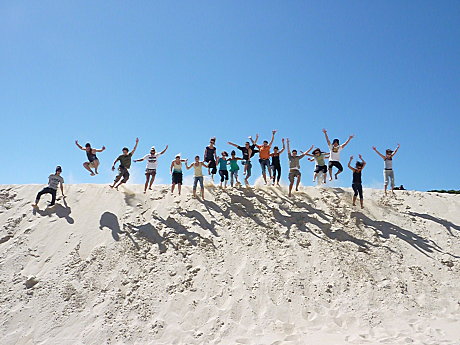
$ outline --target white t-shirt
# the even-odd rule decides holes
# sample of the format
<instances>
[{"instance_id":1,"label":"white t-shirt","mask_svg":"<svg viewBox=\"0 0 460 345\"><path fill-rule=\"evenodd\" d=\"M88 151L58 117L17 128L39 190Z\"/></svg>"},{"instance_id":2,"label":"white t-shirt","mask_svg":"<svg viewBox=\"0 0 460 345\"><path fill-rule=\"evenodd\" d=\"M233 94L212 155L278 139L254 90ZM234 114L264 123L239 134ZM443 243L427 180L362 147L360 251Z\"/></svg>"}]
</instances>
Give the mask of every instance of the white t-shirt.
<instances>
[{"instance_id":1,"label":"white t-shirt","mask_svg":"<svg viewBox=\"0 0 460 345\"><path fill-rule=\"evenodd\" d=\"M48 187L52 189L57 190L60 182L62 185L64 182L64 180L62 176L54 174L51 174L49 177Z\"/></svg>"},{"instance_id":2,"label":"white t-shirt","mask_svg":"<svg viewBox=\"0 0 460 345\"><path fill-rule=\"evenodd\" d=\"M161 157L161 153L157 153L155 154L148 154L143 157L144 160L147 159L147 169L157 169L157 164L158 166L157 159L160 155Z\"/></svg>"},{"instance_id":3,"label":"white t-shirt","mask_svg":"<svg viewBox=\"0 0 460 345\"><path fill-rule=\"evenodd\" d=\"M330 154L329 161L340 161L340 153L342 150L344 148L340 145L336 147L335 147L331 144L330 146L329 144Z\"/></svg>"}]
</instances>

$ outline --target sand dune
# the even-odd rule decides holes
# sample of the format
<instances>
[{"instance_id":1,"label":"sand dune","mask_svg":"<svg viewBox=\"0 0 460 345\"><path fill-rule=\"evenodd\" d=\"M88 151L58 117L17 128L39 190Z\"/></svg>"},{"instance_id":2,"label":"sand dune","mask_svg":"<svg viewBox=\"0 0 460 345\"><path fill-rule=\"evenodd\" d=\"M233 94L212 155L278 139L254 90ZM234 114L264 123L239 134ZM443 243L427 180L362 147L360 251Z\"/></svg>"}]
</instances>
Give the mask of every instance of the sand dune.
<instances>
[{"instance_id":1,"label":"sand dune","mask_svg":"<svg viewBox=\"0 0 460 345\"><path fill-rule=\"evenodd\" d=\"M350 189L304 188L290 199L285 190L269 187L222 191L208 186L206 202L192 199L190 187L184 187L182 196L171 196L168 186L158 186L148 195L142 194L142 185L127 185L118 192L101 185L66 185L67 198L59 201L54 209L44 209L45 196L40 210L32 211L31 204L40 186L0 186L0 322L0 344L259 344L460 344L460 196L401 191L393 198L382 196L382 191L365 190L365 210L351 206Z\"/></svg>"}]
</instances>

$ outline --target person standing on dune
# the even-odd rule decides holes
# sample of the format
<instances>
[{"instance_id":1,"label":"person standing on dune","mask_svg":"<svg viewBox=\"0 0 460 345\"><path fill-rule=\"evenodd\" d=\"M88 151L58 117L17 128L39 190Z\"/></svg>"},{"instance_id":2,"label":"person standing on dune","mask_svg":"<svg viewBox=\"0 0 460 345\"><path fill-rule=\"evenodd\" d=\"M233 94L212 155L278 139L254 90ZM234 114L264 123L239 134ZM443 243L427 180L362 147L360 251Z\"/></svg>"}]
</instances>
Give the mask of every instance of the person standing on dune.
<instances>
[{"instance_id":1,"label":"person standing on dune","mask_svg":"<svg viewBox=\"0 0 460 345\"><path fill-rule=\"evenodd\" d=\"M204 155L204 159L203 159L208 165L208 175L211 175L213 182L214 180L214 176L217 172L217 157L215 144L217 139L213 136L210 140L210 145L205 148Z\"/></svg>"},{"instance_id":2,"label":"person standing on dune","mask_svg":"<svg viewBox=\"0 0 460 345\"><path fill-rule=\"evenodd\" d=\"M156 176L157 166L158 165L157 158L165 153L168 148L167 144L166 147L162 152L158 153L157 154L154 146L151 147L150 153L146 155L143 158L139 159L133 161L136 162L140 162L146 159L147 159L147 165L145 173L146 179L145 185L144 188L144 194L146 193L147 189L152 190L152 185L154 181Z\"/></svg>"},{"instance_id":3,"label":"person standing on dune","mask_svg":"<svg viewBox=\"0 0 460 345\"><path fill-rule=\"evenodd\" d=\"M63 188L64 180L62 176L61 177L62 170L61 166L57 166L55 170L55 174L53 174L49 175L49 179L48 186L43 189L37 194L35 202L35 203L31 205L35 208L39 207L38 206L38 203L42 195L47 194L51 194L52 198L52 199L49 205L51 207L55 205L57 191L59 184L63 197L65 197Z\"/></svg>"},{"instance_id":4,"label":"person standing on dune","mask_svg":"<svg viewBox=\"0 0 460 345\"><path fill-rule=\"evenodd\" d=\"M270 143L266 140L264 140L262 145L257 145L258 135L257 136L255 141L251 140L255 146L259 149L259 162L262 170L263 180L264 178L264 183L267 184L267 181L266 170L268 170L270 181L272 178L272 174L270 164L270 150L274 140L274 137L277 131L273 129L272 133L272 137Z\"/></svg>"},{"instance_id":5,"label":"person standing on dune","mask_svg":"<svg viewBox=\"0 0 460 345\"><path fill-rule=\"evenodd\" d=\"M352 159L353 161L353 156L351 156L349 162L348 161L348 166L353 172L352 188L354 192L353 201L353 206L356 206L356 199L359 194L361 208L364 208L363 203L363 194L362 181L361 174L366 164L360 153L359 157L361 161L357 161L354 169L351 165Z\"/></svg>"},{"instance_id":6,"label":"person standing on dune","mask_svg":"<svg viewBox=\"0 0 460 345\"><path fill-rule=\"evenodd\" d=\"M115 165L119 160L120 164L118 170L119 172L114 181L113 185L109 186L118 190L118 187L122 184L127 182L130 176L129 171L131 164L132 157L137 148L139 140L140 139L136 138L136 142L134 148L130 153L128 148L124 147L122 150L123 153L115 160L112 167L112 171L116 170L115 169ZM120 182L117 184L118 180Z\"/></svg>"},{"instance_id":7,"label":"person standing on dune","mask_svg":"<svg viewBox=\"0 0 460 345\"><path fill-rule=\"evenodd\" d=\"M398 151L400 147L399 143L394 151L390 149L386 149L386 154L385 156L378 151L375 146L372 147L375 152L384 160L384 186L385 194L387 194L387 189L389 182L390 179L391 181L391 188L393 195L394 193L394 189L395 185L394 174L392 163L393 158L394 156Z\"/></svg>"},{"instance_id":8,"label":"person standing on dune","mask_svg":"<svg viewBox=\"0 0 460 345\"><path fill-rule=\"evenodd\" d=\"M309 154L309 152L313 149L313 145L305 152L300 155L297 155L297 150L290 150L290 141L291 140L287 139L287 144L289 164L289 179L290 183L288 196L291 197L292 193L292 189L294 184L295 178L297 178L296 189L297 192L301 179L300 164L300 160L304 157Z\"/></svg>"},{"instance_id":9,"label":"person standing on dune","mask_svg":"<svg viewBox=\"0 0 460 345\"><path fill-rule=\"evenodd\" d=\"M251 176L252 170L252 166L251 159L258 151L255 144L252 145L248 142L245 143L245 146L240 146L234 143L230 142L227 143L237 148L241 151L243 156L242 159L242 163L244 167L243 175L245 175L245 177L244 181L246 186L249 186L249 177ZM256 137L256 142L258 139L258 134ZM252 136L248 138L252 140Z\"/></svg>"},{"instance_id":10,"label":"person standing on dune","mask_svg":"<svg viewBox=\"0 0 460 345\"><path fill-rule=\"evenodd\" d=\"M335 179L337 179L339 174L343 172L343 167L340 161L340 153L348 144L353 137L354 139L354 135L350 135L346 142L340 146L339 139L334 139L331 145L326 129L323 129L327 143L330 150L329 164L328 167L329 167L330 181L334 178L332 176L333 172L332 168L335 167L339 170L334 175Z\"/></svg>"},{"instance_id":11,"label":"person standing on dune","mask_svg":"<svg viewBox=\"0 0 460 345\"><path fill-rule=\"evenodd\" d=\"M98 168L100 163L98 157L97 159L96 153L101 152L102 152L106 149L103 145L101 149L96 149L92 148L90 143L86 143L84 149L78 142L76 139L75 143L79 149L86 151L87 159L88 157L88 162L84 162L83 164L84 168L90 172L90 176L95 176L95 174L98 174ZM94 168L94 172L93 173L92 168Z\"/></svg>"}]
</instances>

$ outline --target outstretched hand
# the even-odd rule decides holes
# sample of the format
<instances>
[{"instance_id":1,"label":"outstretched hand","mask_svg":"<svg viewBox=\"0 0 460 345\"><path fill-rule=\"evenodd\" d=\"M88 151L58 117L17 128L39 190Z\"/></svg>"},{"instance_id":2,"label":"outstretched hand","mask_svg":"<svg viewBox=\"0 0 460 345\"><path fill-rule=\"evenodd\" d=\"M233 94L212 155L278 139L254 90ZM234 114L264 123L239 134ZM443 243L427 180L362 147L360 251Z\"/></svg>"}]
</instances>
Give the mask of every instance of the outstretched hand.
<instances>
[{"instance_id":1,"label":"outstretched hand","mask_svg":"<svg viewBox=\"0 0 460 345\"><path fill-rule=\"evenodd\" d=\"M116 170L115 169L115 166L112 166L112 171Z\"/></svg>"},{"instance_id":2,"label":"outstretched hand","mask_svg":"<svg viewBox=\"0 0 460 345\"><path fill-rule=\"evenodd\" d=\"M102 150L105 150L107 148L104 146L102 146Z\"/></svg>"},{"instance_id":3,"label":"outstretched hand","mask_svg":"<svg viewBox=\"0 0 460 345\"><path fill-rule=\"evenodd\" d=\"M373 145L372 148L375 152L376 148L375 145L374 147Z\"/></svg>"},{"instance_id":4,"label":"outstretched hand","mask_svg":"<svg viewBox=\"0 0 460 345\"><path fill-rule=\"evenodd\" d=\"M275 134L277 131L278 130L272 130L272 134Z\"/></svg>"},{"instance_id":5,"label":"outstretched hand","mask_svg":"<svg viewBox=\"0 0 460 345\"><path fill-rule=\"evenodd\" d=\"M362 160L363 160L362 156L363 155L359 154L359 158Z\"/></svg>"},{"instance_id":6,"label":"outstretched hand","mask_svg":"<svg viewBox=\"0 0 460 345\"><path fill-rule=\"evenodd\" d=\"M78 140L75 140L75 142L78 146Z\"/></svg>"},{"instance_id":7,"label":"outstretched hand","mask_svg":"<svg viewBox=\"0 0 460 345\"><path fill-rule=\"evenodd\" d=\"M136 143L140 142L139 141L139 138L136 138Z\"/></svg>"},{"instance_id":8,"label":"outstretched hand","mask_svg":"<svg viewBox=\"0 0 460 345\"><path fill-rule=\"evenodd\" d=\"M352 156L350 156L350 161L352 161L354 157Z\"/></svg>"},{"instance_id":9,"label":"outstretched hand","mask_svg":"<svg viewBox=\"0 0 460 345\"><path fill-rule=\"evenodd\" d=\"M326 134L327 132L328 131L324 128L323 127L322 132Z\"/></svg>"},{"instance_id":10,"label":"outstretched hand","mask_svg":"<svg viewBox=\"0 0 460 345\"><path fill-rule=\"evenodd\" d=\"M356 136L353 134L348 137L351 139L355 137Z\"/></svg>"}]
</instances>

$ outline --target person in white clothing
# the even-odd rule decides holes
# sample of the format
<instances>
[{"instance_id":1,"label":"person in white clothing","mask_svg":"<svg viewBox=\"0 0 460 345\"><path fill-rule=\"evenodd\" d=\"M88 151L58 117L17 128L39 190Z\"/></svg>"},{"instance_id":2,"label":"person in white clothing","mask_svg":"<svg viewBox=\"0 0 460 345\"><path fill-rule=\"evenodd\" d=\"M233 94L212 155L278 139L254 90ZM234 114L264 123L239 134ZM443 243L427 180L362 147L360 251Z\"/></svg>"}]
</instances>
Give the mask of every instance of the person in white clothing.
<instances>
[{"instance_id":1,"label":"person in white clothing","mask_svg":"<svg viewBox=\"0 0 460 345\"><path fill-rule=\"evenodd\" d=\"M140 162L146 160L147 160L147 164L145 173L146 177L146 180L144 188L144 194L146 193L147 189L152 190L152 185L155 179L157 167L158 165L157 158L165 153L168 148L168 144L164 150L157 154L154 146L151 147L150 153L146 155L143 158L139 159L133 161L136 162Z\"/></svg>"},{"instance_id":2,"label":"person in white clothing","mask_svg":"<svg viewBox=\"0 0 460 345\"><path fill-rule=\"evenodd\" d=\"M339 139L334 139L331 145L326 129L323 129L328 146L330 150L329 163L328 167L329 169L330 181L332 181L332 175L333 173L332 168L335 167L338 169L334 176L337 180L338 175L344 171L343 167L340 161L340 153L355 135L350 135L346 142L340 146Z\"/></svg>"}]
</instances>

